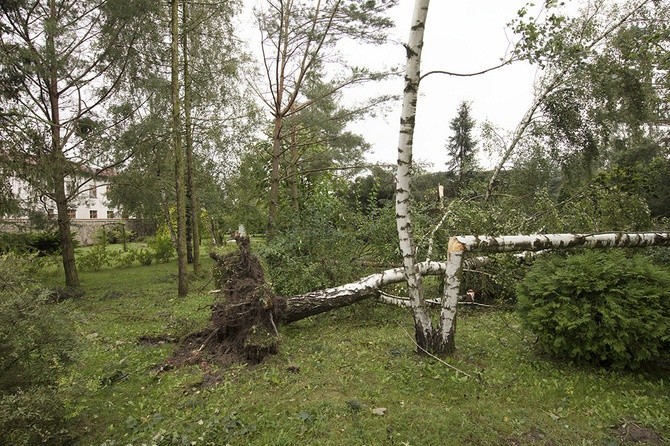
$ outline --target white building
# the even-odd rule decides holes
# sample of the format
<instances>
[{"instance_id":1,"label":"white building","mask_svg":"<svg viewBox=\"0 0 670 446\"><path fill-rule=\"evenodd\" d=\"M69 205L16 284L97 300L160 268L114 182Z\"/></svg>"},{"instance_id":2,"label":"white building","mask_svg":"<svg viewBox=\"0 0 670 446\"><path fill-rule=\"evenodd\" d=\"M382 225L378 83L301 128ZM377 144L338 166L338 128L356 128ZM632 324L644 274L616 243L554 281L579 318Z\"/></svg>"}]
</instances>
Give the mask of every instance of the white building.
<instances>
[{"instance_id":1,"label":"white building","mask_svg":"<svg viewBox=\"0 0 670 446\"><path fill-rule=\"evenodd\" d=\"M71 201L71 206L68 211L71 219L116 219L120 217L118 209L111 206L107 199L108 184L105 177L102 177L97 180L92 180L80 186L80 191L77 197ZM24 210L21 215L13 216L16 219L28 219L27 211L30 210L42 211L51 216L55 216L57 214L55 202L45 197L37 196L26 182L17 178L11 178L10 183L14 197L18 198L20 209Z\"/></svg>"},{"instance_id":2,"label":"white building","mask_svg":"<svg viewBox=\"0 0 670 446\"><path fill-rule=\"evenodd\" d=\"M102 226L113 224L127 224L126 219L121 218L120 211L110 205L107 196L109 185L108 181L109 175L101 175L97 179L86 182L86 178L80 178L71 183L70 188L77 188L80 193L70 202L71 206L68 210L72 228L76 240L85 245L93 243L95 231ZM51 199L37 195L26 181L13 177L9 179L13 196L19 200L20 213L0 221L0 230L15 231L29 228L29 211L40 211L53 218L57 215L56 205Z\"/></svg>"}]
</instances>

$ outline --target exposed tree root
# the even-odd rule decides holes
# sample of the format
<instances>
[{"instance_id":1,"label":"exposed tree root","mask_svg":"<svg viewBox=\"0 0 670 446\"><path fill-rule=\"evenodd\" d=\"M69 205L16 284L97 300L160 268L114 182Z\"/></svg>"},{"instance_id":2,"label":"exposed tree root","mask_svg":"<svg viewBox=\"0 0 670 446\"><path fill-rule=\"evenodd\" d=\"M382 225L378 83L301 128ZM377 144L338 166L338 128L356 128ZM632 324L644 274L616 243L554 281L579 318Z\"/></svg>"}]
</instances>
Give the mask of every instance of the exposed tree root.
<instances>
[{"instance_id":1,"label":"exposed tree root","mask_svg":"<svg viewBox=\"0 0 670 446\"><path fill-rule=\"evenodd\" d=\"M250 243L248 237L238 237L237 242L239 251L222 256L212 253L211 257L215 260L214 275L215 285L218 289L217 300L212 306L210 325L205 330L191 335L185 339L175 356L176 362L187 363L199 363L204 360L222 363L239 362L259 363L268 355L278 353L279 337L275 320L279 320L286 305L284 299L275 296L265 281L264 272L259 261L250 251Z\"/></svg>"}]
</instances>

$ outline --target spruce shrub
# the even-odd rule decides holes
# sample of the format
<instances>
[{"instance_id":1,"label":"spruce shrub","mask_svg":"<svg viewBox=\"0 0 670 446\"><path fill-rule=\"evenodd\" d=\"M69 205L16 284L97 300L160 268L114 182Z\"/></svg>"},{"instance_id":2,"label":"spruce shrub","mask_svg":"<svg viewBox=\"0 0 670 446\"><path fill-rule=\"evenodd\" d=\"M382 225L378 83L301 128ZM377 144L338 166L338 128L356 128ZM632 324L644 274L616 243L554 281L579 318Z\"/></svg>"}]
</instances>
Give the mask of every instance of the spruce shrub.
<instances>
[{"instance_id":1,"label":"spruce shrub","mask_svg":"<svg viewBox=\"0 0 670 446\"><path fill-rule=\"evenodd\" d=\"M37 253L42 256L59 253L61 248L61 243L58 231L41 231L37 232L13 233L6 232L0 234L0 253L4 254L9 252L26 253Z\"/></svg>"},{"instance_id":2,"label":"spruce shrub","mask_svg":"<svg viewBox=\"0 0 670 446\"><path fill-rule=\"evenodd\" d=\"M517 288L519 313L526 326L537 335L540 348L549 354L575 362L620 368L638 368L643 361L657 359L670 350L670 271L653 264L649 259L641 255L628 256L621 250L609 251L589 251L567 257L553 256L539 259Z\"/></svg>"}]
</instances>

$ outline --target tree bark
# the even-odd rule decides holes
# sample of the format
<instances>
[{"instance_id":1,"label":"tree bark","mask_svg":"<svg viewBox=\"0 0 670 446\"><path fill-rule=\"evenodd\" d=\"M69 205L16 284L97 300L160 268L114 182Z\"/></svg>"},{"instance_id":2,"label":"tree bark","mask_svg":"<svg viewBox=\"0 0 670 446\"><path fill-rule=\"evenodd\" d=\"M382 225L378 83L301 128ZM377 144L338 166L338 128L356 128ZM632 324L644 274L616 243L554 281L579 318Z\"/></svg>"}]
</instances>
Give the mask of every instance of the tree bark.
<instances>
[{"instance_id":1,"label":"tree bark","mask_svg":"<svg viewBox=\"0 0 670 446\"><path fill-rule=\"evenodd\" d=\"M403 266L365 277L355 282L337 287L312 292L287 298L287 309L282 318L282 323L290 323L318 314L349 305L378 294L380 288L390 284L402 282L406 280ZM417 270L424 275L440 275L445 273L447 265L443 262L424 262L416 265Z\"/></svg>"},{"instance_id":2,"label":"tree bark","mask_svg":"<svg viewBox=\"0 0 670 446\"><path fill-rule=\"evenodd\" d=\"M75 288L80 286L75 258L74 245L72 238L70 219L68 212L68 201L65 183L66 179L65 168L66 161L62 146L60 114L60 100L58 82L58 67L55 44L55 26L46 26L46 46L49 58L51 62L49 71L48 88L51 116L50 122L51 150L50 157L53 163L52 179L54 183L54 200L56 204L59 235L61 240L61 253L66 287ZM55 0L49 0L50 20L55 24L58 20L57 16L58 12Z\"/></svg>"},{"instance_id":3,"label":"tree bark","mask_svg":"<svg viewBox=\"0 0 670 446\"><path fill-rule=\"evenodd\" d=\"M464 248L452 239L449 244L447 257L447 264L444 283L444 290L441 305L439 331L441 342L441 353L446 354L452 354L455 350L455 333L456 327L457 305L460 292L460 279L462 270L463 256Z\"/></svg>"},{"instance_id":4,"label":"tree bark","mask_svg":"<svg viewBox=\"0 0 670 446\"><path fill-rule=\"evenodd\" d=\"M184 157L181 145L180 102L179 67L179 0L171 0L171 32L172 46L171 50L172 60L171 72L172 94L172 129L173 147L175 159L175 180L177 223L177 242L178 272L178 296L183 297L188 294L186 246L186 227L184 175Z\"/></svg>"},{"instance_id":5,"label":"tree bark","mask_svg":"<svg viewBox=\"0 0 670 446\"><path fill-rule=\"evenodd\" d=\"M414 317L416 342L420 349L432 352L434 336L431 320L425 306L420 272L417 266L415 242L413 238L410 199L413 142L420 77L421 54L423 45L423 37L429 4L429 0L415 0L411 29L406 49L407 57L402 112L400 122L396 184L396 219L400 250L403 257L404 274L408 287L410 302Z\"/></svg>"},{"instance_id":6,"label":"tree bark","mask_svg":"<svg viewBox=\"0 0 670 446\"><path fill-rule=\"evenodd\" d=\"M453 237L451 241L461 243L467 252L477 251L494 252L525 251L537 251L547 249L569 249L581 247L590 248L634 247L657 246L670 246L670 232L640 233L628 233L618 232L616 233L588 234L545 234L502 236L461 236Z\"/></svg>"},{"instance_id":7,"label":"tree bark","mask_svg":"<svg viewBox=\"0 0 670 446\"><path fill-rule=\"evenodd\" d=\"M194 184L194 173L193 144L191 110L191 84L188 49L189 21L188 6L188 2L184 1L182 5L182 14L183 32L182 41L183 51L184 113L185 145L186 151L186 232L187 261L192 263L194 272L197 274L201 273L199 243L200 239L199 226L199 210L196 191Z\"/></svg>"},{"instance_id":8,"label":"tree bark","mask_svg":"<svg viewBox=\"0 0 670 446\"><path fill-rule=\"evenodd\" d=\"M276 115L274 119L274 125L272 139L272 154L271 161L270 184L268 210L268 236L272 236L275 232L278 215L280 188L280 160L282 151L281 147L282 129L282 116Z\"/></svg>"}]
</instances>

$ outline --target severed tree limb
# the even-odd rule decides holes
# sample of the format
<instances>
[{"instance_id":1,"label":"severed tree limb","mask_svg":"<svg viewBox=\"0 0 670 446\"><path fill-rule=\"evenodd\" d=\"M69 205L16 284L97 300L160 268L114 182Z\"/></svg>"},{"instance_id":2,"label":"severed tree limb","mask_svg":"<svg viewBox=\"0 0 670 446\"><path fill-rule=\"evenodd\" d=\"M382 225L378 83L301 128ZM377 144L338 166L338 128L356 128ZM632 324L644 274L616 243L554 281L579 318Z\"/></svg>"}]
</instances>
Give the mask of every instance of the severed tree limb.
<instances>
[{"instance_id":1,"label":"severed tree limb","mask_svg":"<svg viewBox=\"0 0 670 446\"><path fill-rule=\"evenodd\" d=\"M372 296L379 296L380 288L386 285L405 281L404 271L402 267L399 267L365 277L355 282L337 287L315 291L287 298L287 307L282 319L282 323L290 323L314 315L352 304ZM416 265L421 275L440 275L445 273L446 263L442 262L424 262Z\"/></svg>"},{"instance_id":2,"label":"severed tree limb","mask_svg":"<svg viewBox=\"0 0 670 446\"><path fill-rule=\"evenodd\" d=\"M539 234L504 236L458 236L451 239L461 244L467 252L482 251L493 253L498 252L525 251L538 251L548 249L570 249L582 247L587 248L640 247L651 246L670 246L670 232L626 233L618 232L614 233L586 234Z\"/></svg>"}]
</instances>

